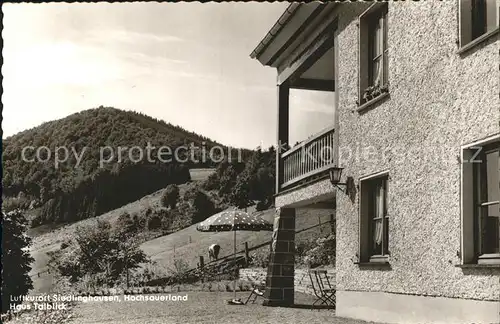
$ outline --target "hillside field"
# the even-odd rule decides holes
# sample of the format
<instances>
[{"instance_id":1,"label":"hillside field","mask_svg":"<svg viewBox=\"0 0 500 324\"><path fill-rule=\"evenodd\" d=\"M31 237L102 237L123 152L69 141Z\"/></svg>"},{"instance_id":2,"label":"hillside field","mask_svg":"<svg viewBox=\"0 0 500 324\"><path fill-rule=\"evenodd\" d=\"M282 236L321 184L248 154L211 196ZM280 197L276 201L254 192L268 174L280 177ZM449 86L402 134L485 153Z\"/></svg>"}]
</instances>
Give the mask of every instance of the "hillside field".
<instances>
[{"instance_id":1,"label":"hillside field","mask_svg":"<svg viewBox=\"0 0 500 324\"><path fill-rule=\"evenodd\" d=\"M156 264L156 268L163 273L168 273L174 266L174 260L180 258L187 262L190 268L196 267L200 254L208 261L208 246L214 243L221 245L220 258L233 253L233 232L224 232L214 233L197 231L195 224L177 232L154 239L141 244L141 248ZM33 243L31 253L35 260L30 274L34 276L34 292L50 292L54 284L53 274L43 273L38 278L37 273L47 271L49 258L47 253L59 249L61 243L67 238L71 238L78 226L90 225L98 219L113 222L125 211L131 213L138 212L149 207L159 207L163 189L126 205L92 219L86 219L70 225L60 227L44 233L40 228L32 229ZM320 222L326 224L297 234L295 241L299 242L304 240L317 238L321 235L326 235L331 231L328 222L331 211L327 210L307 209L297 211L296 222L296 231L316 225ZM240 231L236 232L237 251L243 250L245 241L251 247L261 244L271 239L272 232L268 231L255 232ZM210 169L195 169L190 171L193 181L203 181L214 171ZM257 213L252 206L246 211L258 214L268 221L273 222L275 210L271 209ZM179 185L181 196L186 189L186 185ZM267 245L260 249L269 249Z\"/></svg>"},{"instance_id":2,"label":"hillside field","mask_svg":"<svg viewBox=\"0 0 500 324\"><path fill-rule=\"evenodd\" d=\"M34 291L46 292L49 291L53 284L53 279L52 275L47 273L49 257L47 253L51 251L55 251L59 249L62 242L67 238L71 238L78 226L87 226L96 222L96 219L113 222L124 212L132 213L139 212L149 207L159 207L162 193L164 189L161 189L138 200L94 218L85 219L69 225L61 226L51 226L45 225L28 230L28 235L34 240L30 250L31 254L35 260L33 264L30 273L34 282ZM193 181L204 181L215 169L191 169L190 173ZM179 185L180 193L182 196L188 185ZM38 273L43 273L39 278Z\"/></svg>"},{"instance_id":3,"label":"hillside field","mask_svg":"<svg viewBox=\"0 0 500 324\"><path fill-rule=\"evenodd\" d=\"M220 232L216 233L204 232L200 232L196 230L196 225L193 225L175 233L157 238L142 244L141 247L152 260L157 262L160 269L170 269L174 267L173 261L177 258L181 258L189 264L190 268L195 268L201 254L208 263L208 247L212 244L219 244L221 247L219 258L232 254L234 242L233 232ZM324 225L305 231L296 235L296 242L315 238L330 233L330 228L328 222L331 211L314 209L307 210L305 209L298 212L296 218L296 231L317 225L321 221ZM266 231L255 232L245 231L236 231L236 251L244 250L244 242L248 242L249 248L256 246L272 239L272 231ZM255 213L272 223L274 219L275 213L274 209L264 211ZM267 245L260 249L270 249ZM248 209L248 212L253 212L253 209Z\"/></svg>"}]
</instances>

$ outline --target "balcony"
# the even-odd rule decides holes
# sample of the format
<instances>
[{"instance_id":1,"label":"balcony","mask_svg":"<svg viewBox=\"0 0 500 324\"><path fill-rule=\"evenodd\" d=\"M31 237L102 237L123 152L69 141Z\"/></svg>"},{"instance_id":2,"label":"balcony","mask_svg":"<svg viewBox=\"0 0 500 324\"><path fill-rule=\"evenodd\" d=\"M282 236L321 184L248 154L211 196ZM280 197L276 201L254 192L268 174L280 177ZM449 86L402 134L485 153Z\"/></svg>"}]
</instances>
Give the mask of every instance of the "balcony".
<instances>
[{"instance_id":1,"label":"balcony","mask_svg":"<svg viewBox=\"0 0 500 324\"><path fill-rule=\"evenodd\" d=\"M335 6L329 6L325 4L311 4L300 7L301 15L295 15L283 26L283 31L267 35L263 42L256 49L251 56L257 59L264 65L273 67L277 69L277 141L279 150L277 151L275 193L279 194L327 176L329 169L337 164L337 156L336 149L337 135L334 131L334 125L338 125L338 92L336 86L338 62L335 45L336 41L337 21L334 14ZM327 119L332 125L296 146L283 152L282 144L290 142L290 89L326 92L333 94L331 105L332 117Z\"/></svg>"},{"instance_id":2,"label":"balcony","mask_svg":"<svg viewBox=\"0 0 500 324\"><path fill-rule=\"evenodd\" d=\"M324 176L334 164L334 129L333 126L325 129L294 147L283 153L279 157L279 167L282 171L279 181L278 191L286 190Z\"/></svg>"}]
</instances>

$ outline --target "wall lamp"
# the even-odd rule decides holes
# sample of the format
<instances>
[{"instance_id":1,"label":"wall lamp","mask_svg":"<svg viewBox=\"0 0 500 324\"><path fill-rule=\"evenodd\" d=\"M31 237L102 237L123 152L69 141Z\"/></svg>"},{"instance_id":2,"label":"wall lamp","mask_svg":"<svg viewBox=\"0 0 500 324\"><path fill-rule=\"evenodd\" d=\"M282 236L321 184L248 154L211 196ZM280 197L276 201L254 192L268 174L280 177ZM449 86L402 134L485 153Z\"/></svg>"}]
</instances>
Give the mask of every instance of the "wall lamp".
<instances>
[{"instance_id":1,"label":"wall lamp","mask_svg":"<svg viewBox=\"0 0 500 324\"><path fill-rule=\"evenodd\" d=\"M334 167L329 170L329 174L330 182L336 187L346 194L347 194L351 191L349 191L349 186L350 182L348 181L344 183L340 182L341 177L343 168L335 167ZM344 190L338 186L344 186L345 188Z\"/></svg>"}]
</instances>

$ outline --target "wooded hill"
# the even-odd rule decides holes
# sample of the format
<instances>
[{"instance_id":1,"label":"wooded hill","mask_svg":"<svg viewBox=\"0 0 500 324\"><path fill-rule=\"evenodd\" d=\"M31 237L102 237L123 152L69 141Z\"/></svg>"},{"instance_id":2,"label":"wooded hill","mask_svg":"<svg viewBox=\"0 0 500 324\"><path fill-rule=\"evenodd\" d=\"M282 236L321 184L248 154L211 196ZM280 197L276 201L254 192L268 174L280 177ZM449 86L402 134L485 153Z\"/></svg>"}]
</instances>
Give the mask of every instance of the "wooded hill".
<instances>
[{"instance_id":1,"label":"wooded hill","mask_svg":"<svg viewBox=\"0 0 500 324\"><path fill-rule=\"evenodd\" d=\"M173 151L178 147L185 145L206 148L207 153L213 146L219 146L227 153L227 147L205 137L140 113L100 106L101 107L80 112L61 119L45 123L39 126L22 132L3 140L2 164L3 168L3 205L8 209L19 207L25 209L32 207L36 211L32 226L41 224L69 222L96 216L135 200L171 184L180 184L190 181L189 169L196 167L214 167L218 164L208 158L201 163L202 150L196 150L193 157L200 162L187 161L182 163L174 160L165 164L158 159L158 147L167 146ZM28 146L38 148L44 146L49 148L52 155L48 156L46 151L40 151L42 159L48 158L47 162L27 162L22 159L22 149ZM128 151L123 152L121 163L117 163L117 148L138 146L144 153L148 145L157 148L151 150L152 163L145 155L138 163L137 151L129 156ZM68 160L55 167L54 156L57 147L66 147L69 151ZM104 163L100 166L102 147L110 147L116 152L110 163ZM193 153L182 149L180 157L188 158ZM252 151L242 149L242 156L244 160L249 157ZM36 152L33 149L26 151L26 157L33 158ZM75 151L81 157L80 164L75 156Z\"/></svg>"}]
</instances>

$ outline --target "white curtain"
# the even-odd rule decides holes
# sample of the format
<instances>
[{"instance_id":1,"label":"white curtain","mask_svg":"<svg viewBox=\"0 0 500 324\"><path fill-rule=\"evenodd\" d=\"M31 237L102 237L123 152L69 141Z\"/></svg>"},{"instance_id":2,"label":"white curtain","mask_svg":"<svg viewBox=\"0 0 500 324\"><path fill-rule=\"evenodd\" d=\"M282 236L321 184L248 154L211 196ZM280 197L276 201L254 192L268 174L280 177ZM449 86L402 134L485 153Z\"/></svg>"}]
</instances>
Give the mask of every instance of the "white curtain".
<instances>
[{"instance_id":1,"label":"white curtain","mask_svg":"<svg viewBox=\"0 0 500 324\"><path fill-rule=\"evenodd\" d=\"M383 22L382 18L374 26L375 30L373 32L374 39L373 40L373 47L372 51L373 51L372 61L373 85L377 85L378 84L382 85L382 63L383 57L381 56L383 53Z\"/></svg>"},{"instance_id":2,"label":"white curtain","mask_svg":"<svg viewBox=\"0 0 500 324\"><path fill-rule=\"evenodd\" d=\"M380 245L382 243L383 231L384 204L384 190L383 186L380 186L377 190L375 200L376 198L375 205L375 217L380 219L376 220L375 226L374 237L374 242L376 245Z\"/></svg>"}]
</instances>

